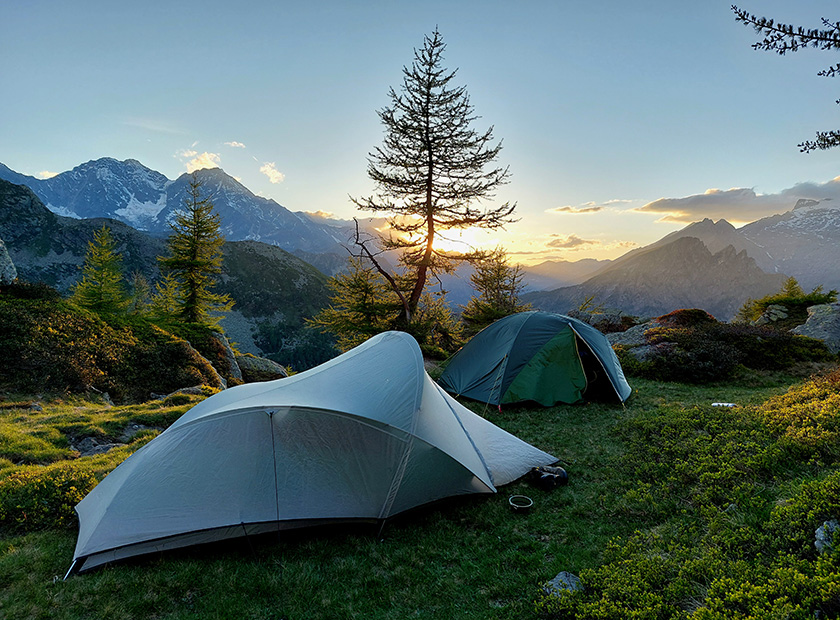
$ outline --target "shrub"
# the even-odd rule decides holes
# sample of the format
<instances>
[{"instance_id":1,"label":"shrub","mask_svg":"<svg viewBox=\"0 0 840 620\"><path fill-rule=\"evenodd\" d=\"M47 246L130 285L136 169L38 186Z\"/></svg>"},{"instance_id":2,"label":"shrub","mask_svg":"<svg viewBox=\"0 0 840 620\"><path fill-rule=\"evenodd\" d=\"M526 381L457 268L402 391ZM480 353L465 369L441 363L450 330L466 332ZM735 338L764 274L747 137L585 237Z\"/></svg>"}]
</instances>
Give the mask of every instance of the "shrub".
<instances>
[{"instance_id":1,"label":"shrub","mask_svg":"<svg viewBox=\"0 0 840 620\"><path fill-rule=\"evenodd\" d=\"M840 370L836 370L828 374L815 376L803 384L791 387L786 393L772 398L756 409L757 413L774 433L785 438L798 446L803 447L823 458L835 460L840 456Z\"/></svg>"},{"instance_id":2,"label":"shrub","mask_svg":"<svg viewBox=\"0 0 840 620\"><path fill-rule=\"evenodd\" d=\"M58 526L70 526L75 524L75 506L97 483L95 476L91 473L78 468L72 463L64 463L46 468L31 467L15 471L0 479L0 524L15 530L30 530Z\"/></svg>"},{"instance_id":3,"label":"shrub","mask_svg":"<svg viewBox=\"0 0 840 620\"><path fill-rule=\"evenodd\" d=\"M770 305L780 305L786 308L788 313L788 318L775 322L773 328L786 330L801 324L807 320L807 308L814 305L830 303L836 301L838 293L835 289L823 293L822 286L818 286L810 293L806 294L796 280L791 277L786 280L780 291L757 300L748 300L738 312L736 320L740 322L752 322L760 318Z\"/></svg>"},{"instance_id":4,"label":"shrub","mask_svg":"<svg viewBox=\"0 0 840 620\"><path fill-rule=\"evenodd\" d=\"M172 391L182 387L206 383L218 386L216 375L209 363L195 352L186 341L142 320L116 323L114 328L95 314L71 306L65 302L40 299L15 299L0 295L0 353L3 357L4 372L0 376L0 385L17 392L28 393L99 390L106 391L118 400L144 400L150 391Z\"/></svg>"},{"instance_id":5,"label":"shrub","mask_svg":"<svg viewBox=\"0 0 840 620\"><path fill-rule=\"evenodd\" d=\"M783 370L802 362L823 362L837 359L821 341L768 328L741 324L719 323L705 311L693 309L676 311L658 318L659 325L644 332L648 346L643 359L637 359L629 350L616 349L626 374L659 380L700 384L731 379L740 365L756 370Z\"/></svg>"}]
</instances>

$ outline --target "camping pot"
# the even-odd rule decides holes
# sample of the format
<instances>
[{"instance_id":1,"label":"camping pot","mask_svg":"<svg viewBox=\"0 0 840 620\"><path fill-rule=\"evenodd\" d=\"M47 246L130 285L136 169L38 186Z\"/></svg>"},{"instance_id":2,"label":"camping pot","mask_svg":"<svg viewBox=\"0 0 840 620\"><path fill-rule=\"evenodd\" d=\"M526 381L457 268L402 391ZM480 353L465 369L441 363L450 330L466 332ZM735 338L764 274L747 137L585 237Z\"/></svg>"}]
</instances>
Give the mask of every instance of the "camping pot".
<instances>
[{"instance_id":1,"label":"camping pot","mask_svg":"<svg viewBox=\"0 0 840 620\"><path fill-rule=\"evenodd\" d=\"M514 495L509 498L509 503L513 512L522 513L526 513L530 511L533 505L533 500L527 496L521 495Z\"/></svg>"}]
</instances>

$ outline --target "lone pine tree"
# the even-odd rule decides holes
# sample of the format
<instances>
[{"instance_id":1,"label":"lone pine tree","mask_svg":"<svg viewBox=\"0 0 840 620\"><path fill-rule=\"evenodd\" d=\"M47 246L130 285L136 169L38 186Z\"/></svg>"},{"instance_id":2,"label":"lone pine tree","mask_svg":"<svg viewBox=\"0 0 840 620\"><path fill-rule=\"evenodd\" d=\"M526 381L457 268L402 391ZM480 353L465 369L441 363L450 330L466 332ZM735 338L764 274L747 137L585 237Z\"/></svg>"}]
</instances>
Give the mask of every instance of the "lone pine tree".
<instances>
[{"instance_id":1,"label":"lone pine tree","mask_svg":"<svg viewBox=\"0 0 840 620\"><path fill-rule=\"evenodd\" d=\"M216 325L220 319L220 314L231 309L234 302L228 296L215 293L211 289L221 271L222 261L221 249L225 241L220 232L220 218L210 199L201 197L202 182L194 172L190 178L188 192L183 211L179 212L171 224L172 231L168 243L169 256L159 258L160 264L178 284L178 294L175 300L176 316L183 321L211 326ZM170 281L169 293L172 294Z\"/></svg>"},{"instance_id":2,"label":"lone pine tree","mask_svg":"<svg viewBox=\"0 0 840 620\"><path fill-rule=\"evenodd\" d=\"M476 118L465 87L452 85L456 72L442 67L445 46L440 34L436 29L415 52L411 67L403 67L402 91L389 90L390 105L377 112L386 132L383 143L368 155L368 176L375 182L375 194L365 198L352 198L358 209L387 214L391 235L380 240L383 249L398 250L404 273L396 276L387 272L376 259L377 251L368 247L357 232L355 241L362 257L369 259L388 282L402 305L400 322L404 328L412 322L430 276L453 269L453 260L471 260L483 255L478 252L447 252L436 248L435 243L443 231L473 227L495 229L511 222L516 204L506 203L486 210L476 206L481 200L492 198L496 189L508 181L509 168L491 167L502 149L501 142L494 143L492 126L482 133L471 127ZM403 286L404 278L410 278L409 286Z\"/></svg>"}]
</instances>

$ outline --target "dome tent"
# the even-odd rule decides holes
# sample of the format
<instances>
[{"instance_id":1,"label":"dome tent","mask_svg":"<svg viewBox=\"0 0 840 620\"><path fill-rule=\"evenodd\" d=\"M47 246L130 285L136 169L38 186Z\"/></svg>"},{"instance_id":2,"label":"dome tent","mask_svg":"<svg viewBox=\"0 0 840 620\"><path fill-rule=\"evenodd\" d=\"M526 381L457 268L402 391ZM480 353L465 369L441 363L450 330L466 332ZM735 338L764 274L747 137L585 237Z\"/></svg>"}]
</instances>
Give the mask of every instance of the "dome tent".
<instances>
[{"instance_id":1,"label":"dome tent","mask_svg":"<svg viewBox=\"0 0 840 620\"><path fill-rule=\"evenodd\" d=\"M366 521L377 522L414 507L443 498L468 493L495 493L497 486L511 482L535 467L556 462L556 458L522 441L467 410L436 385L424 371L421 350L411 335L388 331L322 365L292 377L230 388L197 404L171 426L112 471L77 506L80 528L71 571L86 571L103 563L151 552L241 536L331 522Z\"/></svg>"},{"instance_id":2,"label":"dome tent","mask_svg":"<svg viewBox=\"0 0 840 620\"><path fill-rule=\"evenodd\" d=\"M632 391L625 378L619 362L610 344L602 333L586 323L564 315L533 311L514 314L496 321L478 333L452 357L438 381L447 392L495 405L533 401L545 406L552 406L558 403L576 403L588 398L608 396L625 402Z\"/></svg>"}]
</instances>

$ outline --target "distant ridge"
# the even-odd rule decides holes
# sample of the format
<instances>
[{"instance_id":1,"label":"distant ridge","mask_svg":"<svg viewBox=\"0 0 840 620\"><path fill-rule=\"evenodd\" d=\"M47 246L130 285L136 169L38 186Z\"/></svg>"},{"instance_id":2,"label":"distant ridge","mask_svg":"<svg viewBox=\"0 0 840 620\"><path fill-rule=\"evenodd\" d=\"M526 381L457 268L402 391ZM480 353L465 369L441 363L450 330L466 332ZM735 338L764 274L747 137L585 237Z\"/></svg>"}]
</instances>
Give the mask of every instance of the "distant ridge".
<instances>
[{"instance_id":1,"label":"distant ridge","mask_svg":"<svg viewBox=\"0 0 840 620\"><path fill-rule=\"evenodd\" d=\"M730 320L747 299L760 297L778 290L786 278L781 274L765 274L743 250L739 252L730 245L713 254L700 239L693 237L680 237L671 242L626 255L580 285L548 291L525 294L522 299L543 310L564 313L580 306L588 297L593 296L595 302L633 314L645 316L661 315L679 308L702 308L721 320Z\"/></svg>"}]
</instances>

